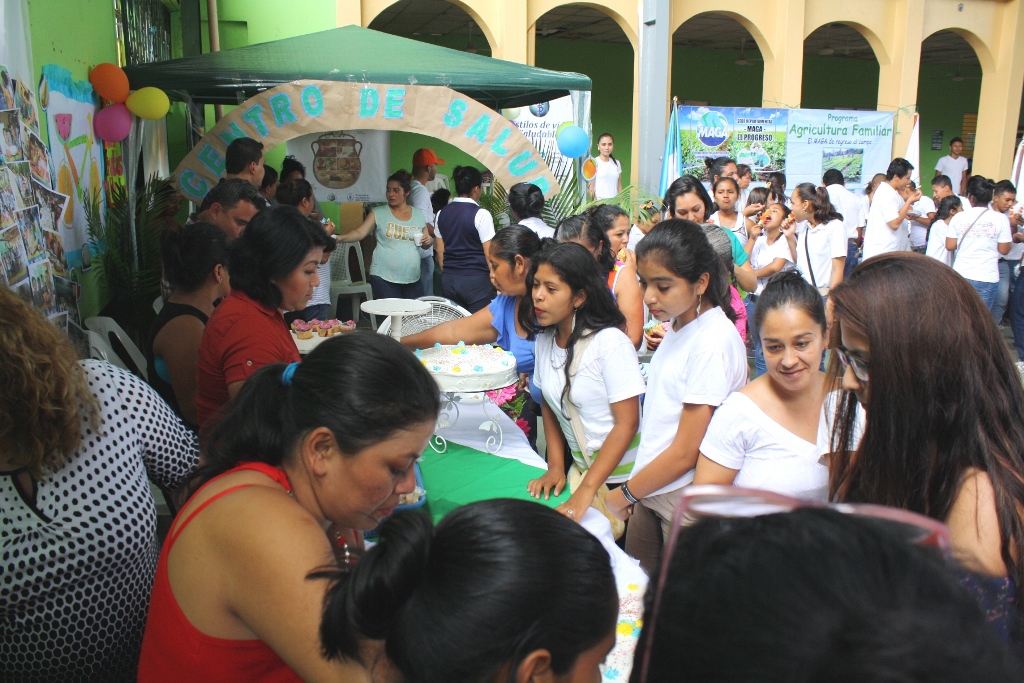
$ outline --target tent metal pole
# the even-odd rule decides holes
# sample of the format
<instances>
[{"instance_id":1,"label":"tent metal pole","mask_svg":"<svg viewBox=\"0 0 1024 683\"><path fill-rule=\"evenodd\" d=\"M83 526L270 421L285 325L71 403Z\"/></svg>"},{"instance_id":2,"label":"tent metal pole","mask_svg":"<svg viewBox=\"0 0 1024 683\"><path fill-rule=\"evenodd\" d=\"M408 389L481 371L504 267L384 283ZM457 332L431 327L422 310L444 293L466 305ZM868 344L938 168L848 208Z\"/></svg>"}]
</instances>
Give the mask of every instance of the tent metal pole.
<instances>
[{"instance_id":1,"label":"tent metal pole","mask_svg":"<svg viewBox=\"0 0 1024 683\"><path fill-rule=\"evenodd\" d=\"M217 0L207 0L208 20L210 52L220 52L219 31L219 20L218 15ZM224 112L222 103L214 105L215 115L215 121L219 122L223 116Z\"/></svg>"}]
</instances>

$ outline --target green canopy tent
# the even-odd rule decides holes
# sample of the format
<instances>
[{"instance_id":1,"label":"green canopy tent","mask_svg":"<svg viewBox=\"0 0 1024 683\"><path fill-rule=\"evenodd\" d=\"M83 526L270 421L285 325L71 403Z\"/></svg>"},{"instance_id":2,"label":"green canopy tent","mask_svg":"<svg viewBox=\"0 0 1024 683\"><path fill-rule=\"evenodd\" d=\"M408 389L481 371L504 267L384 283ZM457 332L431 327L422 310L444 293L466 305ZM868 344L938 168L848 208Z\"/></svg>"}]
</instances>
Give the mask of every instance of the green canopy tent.
<instances>
[{"instance_id":1,"label":"green canopy tent","mask_svg":"<svg viewBox=\"0 0 1024 683\"><path fill-rule=\"evenodd\" d=\"M447 86L494 109L525 106L565 96L571 91L591 91L591 78L581 74L558 72L462 52L351 25L306 35L196 56L124 68L133 89L149 86L161 88L173 99L183 100L187 97L197 104L237 104L266 89L285 83L302 79L386 84Z\"/></svg>"}]
</instances>

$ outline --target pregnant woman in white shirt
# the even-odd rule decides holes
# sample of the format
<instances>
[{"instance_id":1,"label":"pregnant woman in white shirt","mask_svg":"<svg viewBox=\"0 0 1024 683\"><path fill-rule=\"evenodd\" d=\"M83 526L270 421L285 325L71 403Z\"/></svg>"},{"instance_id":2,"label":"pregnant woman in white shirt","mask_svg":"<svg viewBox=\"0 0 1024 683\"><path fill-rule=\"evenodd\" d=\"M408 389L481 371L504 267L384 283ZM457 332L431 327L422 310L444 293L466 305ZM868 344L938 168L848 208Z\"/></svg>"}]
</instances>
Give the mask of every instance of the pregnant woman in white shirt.
<instances>
[{"instance_id":1,"label":"pregnant woman in white shirt","mask_svg":"<svg viewBox=\"0 0 1024 683\"><path fill-rule=\"evenodd\" d=\"M773 277L758 299L754 319L754 333L759 335L767 366L767 373L729 395L714 414L701 444L693 483L730 485L767 490L798 497L824 501L827 497L828 469L820 460L817 436L823 398L825 394L825 373L819 370L825 343L826 319L822 297L797 271L786 271Z\"/></svg>"}]
</instances>

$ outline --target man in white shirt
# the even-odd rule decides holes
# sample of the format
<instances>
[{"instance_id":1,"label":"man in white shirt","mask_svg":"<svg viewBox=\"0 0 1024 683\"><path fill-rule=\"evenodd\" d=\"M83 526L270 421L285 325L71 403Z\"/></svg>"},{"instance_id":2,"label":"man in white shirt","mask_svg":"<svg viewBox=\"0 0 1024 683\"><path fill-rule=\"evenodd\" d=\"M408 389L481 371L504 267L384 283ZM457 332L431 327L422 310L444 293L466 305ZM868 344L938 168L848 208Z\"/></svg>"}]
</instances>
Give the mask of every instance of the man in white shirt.
<instances>
[{"instance_id":1,"label":"man in white shirt","mask_svg":"<svg viewBox=\"0 0 1024 683\"><path fill-rule=\"evenodd\" d=\"M913 165L905 159L897 157L890 163L886 173L886 180L879 184L872 199L865 230L863 256L865 260L879 254L895 251L910 251L909 227L907 217L912 206L921 196L920 191L915 191L906 201L900 194L910 181Z\"/></svg>"},{"instance_id":2,"label":"man in white shirt","mask_svg":"<svg viewBox=\"0 0 1024 683\"><path fill-rule=\"evenodd\" d=\"M935 168L935 177L945 174L954 184L956 193L962 195L966 192L966 188L968 176L968 159L960 155L963 149L963 140L959 137L954 137L950 142L950 154L942 157L937 162Z\"/></svg>"},{"instance_id":3,"label":"man in white shirt","mask_svg":"<svg viewBox=\"0 0 1024 683\"><path fill-rule=\"evenodd\" d=\"M1024 235L1018 232L1023 222L1020 211L1014 211L1013 208L1016 203L1016 189L1010 180L1004 180L996 183L990 208L1007 216L1010 222L1013 242L1009 252L1001 257L999 261L999 283L992 309L993 315L997 323L1001 323L1017 279L1014 273L1016 267L1024 256Z\"/></svg>"},{"instance_id":4,"label":"man in white shirt","mask_svg":"<svg viewBox=\"0 0 1024 683\"><path fill-rule=\"evenodd\" d=\"M434 220L434 215L429 191L426 187L426 183L434 180L437 173L437 166L446 164L444 160L438 158L433 150L428 148L421 148L414 153L412 163L412 175L411 190L408 202L411 206L418 208L426 219L428 235L433 232ZM420 247L421 263L421 274L420 283L423 289L423 296L433 296L434 253L433 246Z\"/></svg>"},{"instance_id":5,"label":"man in white shirt","mask_svg":"<svg viewBox=\"0 0 1024 683\"><path fill-rule=\"evenodd\" d=\"M849 275L859 262L857 256L862 220L861 210L863 203L859 197L845 188L845 179L842 173L836 169L828 169L823 175L822 181L833 205L842 216L846 230L847 244L847 254L844 269L844 280Z\"/></svg>"},{"instance_id":6,"label":"man in white shirt","mask_svg":"<svg viewBox=\"0 0 1024 683\"><path fill-rule=\"evenodd\" d=\"M911 180L901 194L906 199L916 192L920 198L913 205L908 215L910 222L910 234L911 250L915 252L925 254L927 246L928 230L931 223L929 216L933 216L936 210L935 205L931 198L918 192L916 184Z\"/></svg>"}]
</instances>

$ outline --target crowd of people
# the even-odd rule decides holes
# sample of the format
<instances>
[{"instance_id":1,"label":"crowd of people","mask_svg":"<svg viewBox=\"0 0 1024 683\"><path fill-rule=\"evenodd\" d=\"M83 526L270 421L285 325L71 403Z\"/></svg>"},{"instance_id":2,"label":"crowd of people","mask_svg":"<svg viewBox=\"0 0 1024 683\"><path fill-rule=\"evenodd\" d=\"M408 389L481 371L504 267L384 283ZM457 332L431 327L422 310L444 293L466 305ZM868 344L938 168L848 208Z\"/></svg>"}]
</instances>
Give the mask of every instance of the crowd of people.
<instances>
[{"instance_id":1,"label":"crowd of people","mask_svg":"<svg viewBox=\"0 0 1024 683\"><path fill-rule=\"evenodd\" d=\"M262 143L243 137L227 147L226 174L187 223L161 235L164 302L147 340L149 383L97 360L79 361L57 331L15 295L0 288L0 337L9 361L1 366L0 533L0 680L207 681L592 681L616 641L619 604L610 553L580 522L594 506L623 534L622 547L650 577L630 681L1020 681L1024 640L1024 386L999 325L1007 314L1019 351L1024 347L1024 288L1015 282L1024 240L1013 184L968 175L955 140L931 184L934 202L911 183L912 164L898 157L858 196L835 169L787 191L781 172L754 181L754 170L725 157L709 160L706 179L684 175L641 214L606 201L547 225L542 189L524 182L508 189L509 225L502 227L481 204L483 173L470 165L452 170L453 199L426 189L445 162L427 148L387 179L386 202L342 234L323 216L301 163L289 157L279 172L265 166ZM460 342L498 345L516 356L524 431L548 464L526 487L534 499L569 494L554 510L527 500L489 500L463 506L436 525L419 512L392 512L416 483L413 468L434 430L441 404L437 384L410 350ZM326 340L301 357L287 323L329 316L331 251L375 237L368 275L375 297L413 298L433 293L434 267L441 268L441 293L470 314L399 340L361 330ZM621 194L620 169L608 134L600 136L591 193L598 201ZM165 489L178 514L161 542L148 477ZM373 528L379 540L368 549L362 533Z\"/></svg>"}]
</instances>

